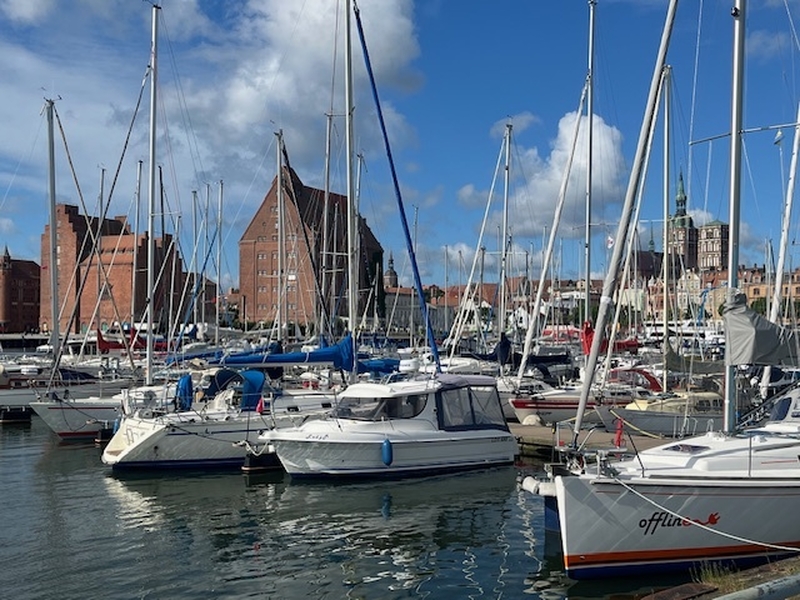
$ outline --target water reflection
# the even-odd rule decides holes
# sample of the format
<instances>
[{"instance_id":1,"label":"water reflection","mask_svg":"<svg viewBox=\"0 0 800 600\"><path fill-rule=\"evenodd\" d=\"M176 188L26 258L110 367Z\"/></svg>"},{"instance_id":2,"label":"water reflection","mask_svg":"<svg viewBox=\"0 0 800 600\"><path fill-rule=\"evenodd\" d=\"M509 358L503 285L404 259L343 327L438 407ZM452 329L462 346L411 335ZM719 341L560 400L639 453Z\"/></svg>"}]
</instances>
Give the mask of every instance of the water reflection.
<instances>
[{"instance_id":1,"label":"water reflection","mask_svg":"<svg viewBox=\"0 0 800 600\"><path fill-rule=\"evenodd\" d=\"M126 478L107 477L104 482L109 496L115 500L123 528L167 528L180 535L204 539L218 564L227 563L228 571L219 574L230 584L251 588L255 579L263 593L284 597L363 595L373 596L405 589L418 596L448 590L457 595L494 596L509 586L519 590L525 578L519 568L528 560L522 546L523 536L512 515L517 511L517 471L511 467L457 475L398 481L351 483L296 483L281 474L249 479L233 476ZM312 574L307 578L298 577L300 573Z\"/></svg>"},{"instance_id":2,"label":"water reflection","mask_svg":"<svg viewBox=\"0 0 800 600\"><path fill-rule=\"evenodd\" d=\"M239 473L137 474L118 477L99 461L100 450L92 445L62 445L35 421L28 432L3 431L0 452L0 504L5 520L0 547L0 560L15 562L14 570L0 570L0 589L16 598L130 597L153 598L378 598L419 597L519 598L601 597L607 593L603 586L577 584L564 577L557 540L545 536L543 504L519 487L519 480L537 466L527 465L440 477L363 483L297 483L281 472L245 477ZM632 588L619 584L620 594Z\"/></svg>"}]
</instances>

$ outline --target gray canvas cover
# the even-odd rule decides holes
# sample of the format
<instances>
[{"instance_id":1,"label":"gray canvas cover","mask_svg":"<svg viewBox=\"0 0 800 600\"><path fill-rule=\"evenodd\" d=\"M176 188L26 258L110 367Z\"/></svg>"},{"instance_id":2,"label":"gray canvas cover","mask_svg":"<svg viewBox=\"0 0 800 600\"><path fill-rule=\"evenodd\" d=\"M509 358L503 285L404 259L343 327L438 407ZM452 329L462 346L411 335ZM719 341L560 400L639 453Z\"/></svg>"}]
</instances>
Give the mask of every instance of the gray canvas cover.
<instances>
[{"instance_id":1,"label":"gray canvas cover","mask_svg":"<svg viewBox=\"0 0 800 600\"><path fill-rule=\"evenodd\" d=\"M775 365L800 366L800 349L797 331L786 328L770 321L747 306L746 294L735 289L728 297L723 313L726 344L726 355L725 361L727 365Z\"/></svg>"}]
</instances>

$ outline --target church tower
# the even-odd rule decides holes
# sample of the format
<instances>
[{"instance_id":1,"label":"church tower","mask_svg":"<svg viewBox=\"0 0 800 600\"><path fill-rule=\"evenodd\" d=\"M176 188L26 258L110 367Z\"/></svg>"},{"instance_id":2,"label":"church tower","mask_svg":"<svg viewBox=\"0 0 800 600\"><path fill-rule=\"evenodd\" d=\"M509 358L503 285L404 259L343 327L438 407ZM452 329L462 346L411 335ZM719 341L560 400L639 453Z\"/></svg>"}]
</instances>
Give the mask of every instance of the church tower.
<instances>
[{"instance_id":1,"label":"church tower","mask_svg":"<svg viewBox=\"0 0 800 600\"><path fill-rule=\"evenodd\" d=\"M384 275L384 288L394 288L398 287L398 276L394 268L394 262L392 253L390 252L388 263L388 267Z\"/></svg>"}]
</instances>

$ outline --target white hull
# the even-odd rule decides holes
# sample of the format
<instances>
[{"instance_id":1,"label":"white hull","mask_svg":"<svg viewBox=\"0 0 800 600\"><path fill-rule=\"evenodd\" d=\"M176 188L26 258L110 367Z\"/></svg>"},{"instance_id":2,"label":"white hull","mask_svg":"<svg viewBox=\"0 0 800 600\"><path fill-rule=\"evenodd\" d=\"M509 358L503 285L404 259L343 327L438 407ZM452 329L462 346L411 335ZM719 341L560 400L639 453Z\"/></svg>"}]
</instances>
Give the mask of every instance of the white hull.
<instances>
[{"instance_id":1,"label":"white hull","mask_svg":"<svg viewBox=\"0 0 800 600\"><path fill-rule=\"evenodd\" d=\"M184 413L154 418L127 417L122 420L118 429L102 454L103 463L119 469L169 468L242 466L247 452L245 445L237 443L247 439L254 441L258 433L269 426L269 420L254 411L233 416L229 414L204 415L196 414L194 418Z\"/></svg>"},{"instance_id":2,"label":"white hull","mask_svg":"<svg viewBox=\"0 0 800 600\"><path fill-rule=\"evenodd\" d=\"M800 547L800 522L792 517L800 500L800 480L726 481L712 478L684 480L674 479L663 481L629 479L623 482L592 477L562 476L555 480L564 564L567 574L575 579L685 570L698 567L708 561L764 562L765 557L790 553L792 547Z\"/></svg>"},{"instance_id":3,"label":"white hull","mask_svg":"<svg viewBox=\"0 0 800 600\"><path fill-rule=\"evenodd\" d=\"M122 415L122 408L120 399L113 397L105 398L91 398L83 400L55 401L50 400L34 401L30 403L31 407L50 429L64 439L93 439L101 430L111 428L116 420Z\"/></svg>"},{"instance_id":4,"label":"white hull","mask_svg":"<svg viewBox=\"0 0 800 600\"><path fill-rule=\"evenodd\" d=\"M335 412L323 419L309 420L298 427L280 428L265 432L260 438L266 448L275 452L286 471L293 476L386 477L455 471L513 463L518 451L516 439L508 429L501 407L495 379L486 376L439 374L431 378L422 378L386 384L361 382L351 385L342 392Z\"/></svg>"},{"instance_id":5,"label":"white hull","mask_svg":"<svg viewBox=\"0 0 800 600\"><path fill-rule=\"evenodd\" d=\"M310 415L319 414L330 409L334 397L323 392L287 392L273 401L272 412L240 411L232 407L222 408L210 406L201 409L144 418L136 413L124 418L102 455L102 461L116 469L140 469L223 467L242 467L247 455L249 443L255 443L257 436L265 430L282 426L286 427L298 424Z\"/></svg>"},{"instance_id":6,"label":"white hull","mask_svg":"<svg viewBox=\"0 0 800 600\"><path fill-rule=\"evenodd\" d=\"M795 388L780 399L766 425L733 436L716 432L670 442L638 453L636 457L615 460L600 451L597 463L588 464L576 474L556 474L551 480L535 483L526 479L523 488L546 498L545 506L557 513L566 573L576 579L699 569L711 562L744 566L795 553L800 547L800 521L793 517L800 502L800 388Z\"/></svg>"},{"instance_id":7,"label":"white hull","mask_svg":"<svg viewBox=\"0 0 800 600\"><path fill-rule=\"evenodd\" d=\"M292 430L276 430L268 437L286 472L294 476L336 475L341 476L387 476L414 473L460 470L513 463L518 450L516 441L512 435L502 431L458 432L410 430L380 431L369 423L352 423L347 425L344 434L335 419L314 422L312 427L306 427L299 433ZM391 461L387 458L385 447L387 440L391 447Z\"/></svg>"}]
</instances>

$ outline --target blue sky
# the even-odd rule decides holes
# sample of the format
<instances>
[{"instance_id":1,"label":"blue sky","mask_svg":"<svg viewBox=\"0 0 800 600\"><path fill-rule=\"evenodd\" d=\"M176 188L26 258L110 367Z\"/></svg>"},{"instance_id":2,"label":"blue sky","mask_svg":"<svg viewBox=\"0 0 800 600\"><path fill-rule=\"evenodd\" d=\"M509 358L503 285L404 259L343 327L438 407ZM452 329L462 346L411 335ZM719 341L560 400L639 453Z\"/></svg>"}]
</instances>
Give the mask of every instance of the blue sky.
<instances>
[{"instance_id":1,"label":"blue sky","mask_svg":"<svg viewBox=\"0 0 800 600\"><path fill-rule=\"evenodd\" d=\"M589 6L587 0L360 0L359 5L390 136L407 216L415 236L423 283L465 282L474 255L506 124L513 124L508 211L514 253L509 262L510 273L537 276L544 236L550 230L588 64ZM225 288L238 283L238 241L275 175L275 131L282 129L290 160L306 184L322 188L326 112L341 115L344 108L341 0L244 0L240 2L164 0L160 28L160 90L158 163L163 166L169 216L181 213L182 251L188 263L192 254L192 190L210 191L212 214L216 209L219 180L224 180L222 277ZM14 257L40 261L40 238L47 220L47 153L43 98L55 98L86 207L97 215L101 168L105 168L105 196L109 193L148 62L150 42L150 4L131 0L0 0L0 239ZM606 240L616 232L667 8L667 0L598 0L595 9L593 212L592 272L601 277L607 260ZM728 220L728 141L725 137L689 146L690 142L723 135L729 130L732 34L731 0L684 1L679 8L668 59L674 77L670 198L674 197L678 169L685 175L690 211L699 225L712 219ZM794 32L800 13L799 0L749 0L747 10L745 129L794 123L797 107L798 47ZM794 128L783 127L783 142L775 144L775 129L748 134L745 141L740 263L763 264L767 239L777 248ZM364 155L360 209L405 282L411 282L402 230L360 49L355 38L356 149ZM559 275L566 279L582 278L585 209L586 135L582 127L557 241ZM137 160L147 161L148 94L146 90L107 214L132 216ZM639 231L645 245L653 235L659 250L663 209L663 123L661 116L648 169ZM485 279L495 281L504 190L499 173L486 229ZM333 191L345 192L344 118L335 117L331 171ZM59 136L56 149L58 202L81 204Z\"/></svg>"}]
</instances>

